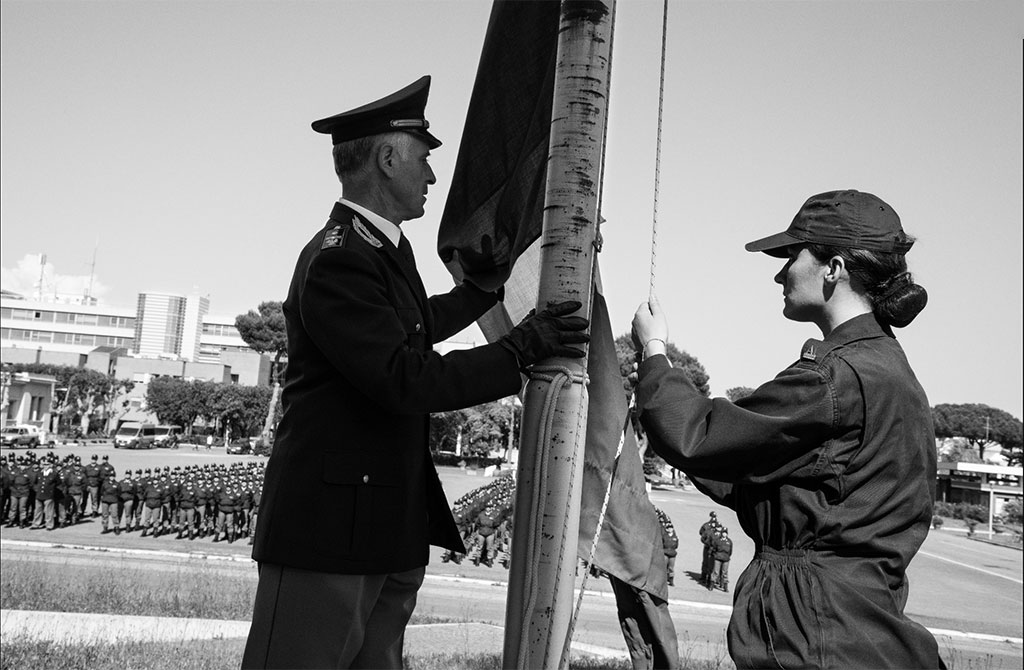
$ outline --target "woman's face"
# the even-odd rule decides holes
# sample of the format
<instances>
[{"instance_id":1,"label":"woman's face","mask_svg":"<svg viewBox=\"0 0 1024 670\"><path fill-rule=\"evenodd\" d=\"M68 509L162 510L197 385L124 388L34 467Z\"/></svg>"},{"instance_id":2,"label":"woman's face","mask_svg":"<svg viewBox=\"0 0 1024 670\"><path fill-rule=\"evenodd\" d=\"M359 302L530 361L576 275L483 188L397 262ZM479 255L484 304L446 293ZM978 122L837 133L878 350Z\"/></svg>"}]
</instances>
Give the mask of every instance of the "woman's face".
<instances>
[{"instance_id":1,"label":"woman's face","mask_svg":"<svg viewBox=\"0 0 1024 670\"><path fill-rule=\"evenodd\" d=\"M824 283L823 279L828 269L828 265L817 260L805 247L799 245L789 247L789 257L787 262L773 280L783 287L784 304L783 315L790 320L801 322L818 322L823 313L825 304Z\"/></svg>"}]
</instances>

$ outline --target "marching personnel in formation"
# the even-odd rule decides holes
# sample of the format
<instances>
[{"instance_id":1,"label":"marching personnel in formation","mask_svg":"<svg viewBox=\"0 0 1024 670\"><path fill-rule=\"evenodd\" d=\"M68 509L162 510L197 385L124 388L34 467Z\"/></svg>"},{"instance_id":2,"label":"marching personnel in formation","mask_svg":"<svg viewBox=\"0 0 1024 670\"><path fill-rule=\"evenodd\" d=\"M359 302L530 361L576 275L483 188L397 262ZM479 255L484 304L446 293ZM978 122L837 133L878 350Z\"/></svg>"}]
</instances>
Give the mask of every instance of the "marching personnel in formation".
<instances>
[{"instance_id":1,"label":"marching personnel in formation","mask_svg":"<svg viewBox=\"0 0 1024 670\"><path fill-rule=\"evenodd\" d=\"M109 477L113 477L116 478L116 470L113 465L109 463L109 455L105 454L102 457L101 462L99 466L100 476L101 479Z\"/></svg>"},{"instance_id":2,"label":"marching personnel in formation","mask_svg":"<svg viewBox=\"0 0 1024 670\"><path fill-rule=\"evenodd\" d=\"M550 307L515 327L503 341L441 355L432 346L472 323L502 298L500 292L481 291L468 280L444 295L428 297L401 224L423 216L427 190L436 181L428 155L442 143L429 132L424 114L430 79L424 78L379 101L312 123L315 131L331 135L335 168L343 190L326 223L300 252L283 310L288 336L288 364L282 400L284 410L268 465L253 556L260 566L259 583L243 667L401 667L404 632L428 563L430 545L466 552L428 450L429 413L471 406L519 392L522 369L551 356L581 357L583 352L568 345L585 342L586 319L568 316L582 306L577 301Z\"/></svg>"},{"instance_id":3,"label":"marching personnel in formation","mask_svg":"<svg viewBox=\"0 0 1024 670\"><path fill-rule=\"evenodd\" d=\"M252 502L248 527L248 544L252 545L254 541L260 506L262 498L262 487L256 482L250 481L251 498Z\"/></svg>"},{"instance_id":4,"label":"marching personnel in formation","mask_svg":"<svg viewBox=\"0 0 1024 670\"><path fill-rule=\"evenodd\" d=\"M225 538L230 544L235 540L234 518L237 501L236 494L229 482L225 481L220 484L216 491L217 519L216 530L213 541L218 542Z\"/></svg>"},{"instance_id":5,"label":"marching personnel in formation","mask_svg":"<svg viewBox=\"0 0 1024 670\"><path fill-rule=\"evenodd\" d=\"M91 506L91 516L95 518L99 513L99 495L101 475L97 454L92 454L90 461L84 468L89 502ZM80 513L84 516L85 512L85 499Z\"/></svg>"},{"instance_id":6,"label":"marching personnel in formation","mask_svg":"<svg viewBox=\"0 0 1024 670\"><path fill-rule=\"evenodd\" d=\"M142 503L142 511L141 524L143 529L141 534L142 538L148 536L155 537L159 534L160 526L163 491L160 481L157 477L151 475L151 470L147 468L146 473L147 477L141 485Z\"/></svg>"},{"instance_id":7,"label":"marching personnel in formation","mask_svg":"<svg viewBox=\"0 0 1024 670\"><path fill-rule=\"evenodd\" d=\"M78 457L75 455L75 460L71 462L70 467L66 472L63 478L63 482L66 496L65 525L73 525L78 523L80 516L84 514L86 503L87 477Z\"/></svg>"},{"instance_id":8,"label":"marching personnel in formation","mask_svg":"<svg viewBox=\"0 0 1024 670\"><path fill-rule=\"evenodd\" d=\"M24 528L29 525L29 500L31 480L30 470L26 459L19 458L12 469L11 480L11 494L10 511L7 522L8 527L17 527Z\"/></svg>"},{"instance_id":9,"label":"marching personnel in formation","mask_svg":"<svg viewBox=\"0 0 1024 670\"><path fill-rule=\"evenodd\" d=\"M55 505L55 499L58 494L59 474L56 466L48 455L41 459L39 473L34 485L35 493L35 502L34 519L32 529L41 529L45 528L49 531L54 530L57 525Z\"/></svg>"},{"instance_id":10,"label":"marching personnel in formation","mask_svg":"<svg viewBox=\"0 0 1024 670\"><path fill-rule=\"evenodd\" d=\"M110 533L109 522L111 517L113 517L113 533L119 534L120 530L118 510L120 499L120 483L115 477L107 477L102 480L100 494L100 511L102 526L102 534Z\"/></svg>"},{"instance_id":11,"label":"marching personnel in formation","mask_svg":"<svg viewBox=\"0 0 1024 670\"><path fill-rule=\"evenodd\" d=\"M13 478L13 473L12 468L8 466L7 458L0 455L0 488L2 488L2 495L0 495L0 519L6 519L9 515L9 508L11 501L11 490Z\"/></svg>"},{"instance_id":12,"label":"marching personnel in formation","mask_svg":"<svg viewBox=\"0 0 1024 670\"><path fill-rule=\"evenodd\" d=\"M131 470L127 469L124 477L118 482L118 493L120 504L120 518L119 527L123 526L125 532L133 532L136 528L136 520L135 516L136 508L136 499L138 495L138 482L134 478ZM136 473L141 476L141 471L137 469Z\"/></svg>"},{"instance_id":13,"label":"marching personnel in formation","mask_svg":"<svg viewBox=\"0 0 1024 670\"><path fill-rule=\"evenodd\" d=\"M179 514L177 539L181 539L185 533L190 541L195 538L195 515L200 493L200 485L190 477L187 481L183 482L179 490L178 502Z\"/></svg>"}]
</instances>

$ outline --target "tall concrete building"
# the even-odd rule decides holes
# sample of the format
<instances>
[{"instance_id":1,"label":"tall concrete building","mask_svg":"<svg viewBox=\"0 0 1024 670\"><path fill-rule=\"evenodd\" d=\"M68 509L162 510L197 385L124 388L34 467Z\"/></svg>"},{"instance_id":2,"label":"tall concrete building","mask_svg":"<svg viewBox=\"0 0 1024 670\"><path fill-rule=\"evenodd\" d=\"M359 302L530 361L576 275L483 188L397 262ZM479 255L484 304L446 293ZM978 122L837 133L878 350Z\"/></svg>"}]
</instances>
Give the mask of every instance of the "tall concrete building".
<instances>
[{"instance_id":1,"label":"tall concrete building","mask_svg":"<svg viewBox=\"0 0 1024 670\"><path fill-rule=\"evenodd\" d=\"M185 296L165 293L145 292L138 295L134 338L135 342L134 353L144 357L167 357L189 361L197 360L200 353L200 342L203 329L203 321L209 309L209 298L197 295Z\"/></svg>"}]
</instances>

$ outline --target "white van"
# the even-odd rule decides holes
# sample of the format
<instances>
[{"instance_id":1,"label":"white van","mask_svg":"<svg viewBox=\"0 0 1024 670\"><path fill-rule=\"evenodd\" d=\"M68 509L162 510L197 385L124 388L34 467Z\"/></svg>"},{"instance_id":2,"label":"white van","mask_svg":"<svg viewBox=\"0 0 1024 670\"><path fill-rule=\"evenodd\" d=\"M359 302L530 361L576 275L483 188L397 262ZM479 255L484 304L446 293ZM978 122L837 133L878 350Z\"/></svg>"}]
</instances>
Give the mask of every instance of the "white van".
<instances>
[{"instance_id":1,"label":"white van","mask_svg":"<svg viewBox=\"0 0 1024 670\"><path fill-rule=\"evenodd\" d=\"M155 447L156 429L156 425L147 423L125 422L117 431L114 437L114 444L115 448L129 448L133 449L144 448L149 449Z\"/></svg>"},{"instance_id":2,"label":"white van","mask_svg":"<svg viewBox=\"0 0 1024 670\"><path fill-rule=\"evenodd\" d=\"M173 425L157 425L155 428L155 443L157 447L168 448L176 444L180 441L183 431L181 426Z\"/></svg>"}]
</instances>

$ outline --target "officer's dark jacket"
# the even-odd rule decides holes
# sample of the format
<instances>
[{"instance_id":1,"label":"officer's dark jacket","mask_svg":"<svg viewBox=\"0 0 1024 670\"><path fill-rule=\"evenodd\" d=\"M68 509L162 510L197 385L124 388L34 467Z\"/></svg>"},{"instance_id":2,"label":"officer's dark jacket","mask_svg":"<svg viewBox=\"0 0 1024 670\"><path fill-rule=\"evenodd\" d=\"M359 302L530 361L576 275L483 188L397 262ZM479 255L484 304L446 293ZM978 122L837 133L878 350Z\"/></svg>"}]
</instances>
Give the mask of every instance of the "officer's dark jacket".
<instances>
[{"instance_id":1,"label":"officer's dark jacket","mask_svg":"<svg viewBox=\"0 0 1024 670\"><path fill-rule=\"evenodd\" d=\"M431 346L464 329L494 304L497 296L464 284L443 295L427 298L418 273L382 233L341 203L335 205L328 222L301 251L283 309L287 327L288 363L282 400L284 412L266 470L253 556L255 560L326 572L355 574L392 573L426 565L429 544L466 552L428 452L428 413L475 405L517 393L522 381L514 355L496 343L439 356Z\"/></svg>"},{"instance_id":2,"label":"officer's dark jacket","mask_svg":"<svg viewBox=\"0 0 1024 670\"><path fill-rule=\"evenodd\" d=\"M823 340L806 342L800 360L742 400L708 399L698 392L680 370L671 368L664 356L649 357L640 367L637 397L640 416L654 450L672 465L688 473L700 490L736 511L743 529L756 543L758 554L738 582L728 642L737 667L921 668L938 666L937 645L929 632L903 615L907 596L906 568L928 533L935 487L936 455L929 403L896 339L868 313L843 323Z\"/></svg>"}]
</instances>

